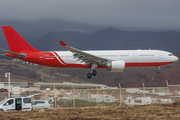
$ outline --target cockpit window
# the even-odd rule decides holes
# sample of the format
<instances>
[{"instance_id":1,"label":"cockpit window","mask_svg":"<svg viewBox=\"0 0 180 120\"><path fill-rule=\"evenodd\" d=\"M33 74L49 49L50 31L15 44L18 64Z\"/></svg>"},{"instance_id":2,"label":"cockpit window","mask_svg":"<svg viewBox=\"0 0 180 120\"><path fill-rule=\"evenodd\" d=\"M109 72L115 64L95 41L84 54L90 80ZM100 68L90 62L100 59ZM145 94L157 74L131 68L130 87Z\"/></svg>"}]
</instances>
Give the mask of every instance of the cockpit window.
<instances>
[{"instance_id":1,"label":"cockpit window","mask_svg":"<svg viewBox=\"0 0 180 120\"><path fill-rule=\"evenodd\" d=\"M173 54L169 54L169 56L173 56Z\"/></svg>"}]
</instances>

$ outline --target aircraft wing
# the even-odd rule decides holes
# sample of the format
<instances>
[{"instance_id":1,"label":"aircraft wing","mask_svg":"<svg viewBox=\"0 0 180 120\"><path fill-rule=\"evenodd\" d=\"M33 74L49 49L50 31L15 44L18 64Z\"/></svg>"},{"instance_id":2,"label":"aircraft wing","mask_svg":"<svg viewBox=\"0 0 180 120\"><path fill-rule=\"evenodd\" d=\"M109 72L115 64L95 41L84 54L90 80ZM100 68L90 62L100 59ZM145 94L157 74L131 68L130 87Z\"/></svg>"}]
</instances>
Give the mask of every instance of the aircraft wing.
<instances>
[{"instance_id":1,"label":"aircraft wing","mask_svg":"<svg viewBox=\"0 0 180 120\"><path fill-rule=\"evenodd\" d=\"M62 41L60 41L61 46L62 46L66 49L72 52L74 56L74 58L77 58L83 62L85 62L86 65L88 65L92 63L97 63L101 65L103 65L107 64L108 61L112 61L112 60L104 58L94 55L88 53L77 49L67 45Z\"/></svg>"}]
</instances>

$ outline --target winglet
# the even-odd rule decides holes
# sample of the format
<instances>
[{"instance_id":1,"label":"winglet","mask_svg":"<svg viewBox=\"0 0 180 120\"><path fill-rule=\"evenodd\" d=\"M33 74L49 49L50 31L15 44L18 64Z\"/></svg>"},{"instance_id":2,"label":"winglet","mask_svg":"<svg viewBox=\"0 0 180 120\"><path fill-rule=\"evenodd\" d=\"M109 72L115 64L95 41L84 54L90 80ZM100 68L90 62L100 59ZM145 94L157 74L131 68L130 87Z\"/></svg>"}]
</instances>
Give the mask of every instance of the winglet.
<instances>
[{"instance_id":1,"label":"winglet","mask_svg":"<svg viewBox=\"0 0 180 120\"><path fill-rule=\"evenodd\" d=\"M62 41L60 41L61 46L68 46Z\"/></svg>"}]
</instances>

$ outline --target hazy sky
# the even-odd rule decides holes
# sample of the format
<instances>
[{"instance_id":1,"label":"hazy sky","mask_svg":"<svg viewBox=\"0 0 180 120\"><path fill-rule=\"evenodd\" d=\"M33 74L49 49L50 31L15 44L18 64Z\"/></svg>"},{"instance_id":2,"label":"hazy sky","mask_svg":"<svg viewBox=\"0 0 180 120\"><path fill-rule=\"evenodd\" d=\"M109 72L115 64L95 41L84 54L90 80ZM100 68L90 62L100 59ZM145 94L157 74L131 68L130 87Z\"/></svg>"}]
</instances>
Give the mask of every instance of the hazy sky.
<instances>
[{"instance_id":1,"label":"hazy sky","mask_svg":"<svg viewBox=\"0 0 180 120\"><path fill-rule=\"evenodd\" d=\"M180 29L180 0L0 0L0 19L10 19L31 20L45 18L60 18L60 19L76 21L90 24L105 25L111 25L128 28L156 29Z\"/></svg>"}]
</instances>

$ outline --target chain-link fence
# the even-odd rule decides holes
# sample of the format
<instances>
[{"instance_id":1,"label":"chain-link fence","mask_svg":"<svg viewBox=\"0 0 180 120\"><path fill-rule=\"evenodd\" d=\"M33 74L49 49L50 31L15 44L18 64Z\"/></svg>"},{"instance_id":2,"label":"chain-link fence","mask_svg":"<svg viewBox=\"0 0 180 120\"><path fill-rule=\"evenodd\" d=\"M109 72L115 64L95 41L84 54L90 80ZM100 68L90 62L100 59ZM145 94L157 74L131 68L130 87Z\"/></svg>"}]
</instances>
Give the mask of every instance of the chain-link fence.
<instances>
[{"instance_id":1,"label":"chain-link fence","mask_svg":"<svg viewBox=\"0 0 180 120\"><path fill-rule=\"evenodd\" d=\"M115 106L120 105L120 96L121 98L121 103L123 103L123 96L124 98L126 97L124 93L125 93L125 89L122 89L122 95L120 95L120 90L118 89L111 89L107 90L103 89L79 89L73 88L75 89L69 89L63 90L65 89L56 90L58 89L50 90L31 91L26 91L22 93L21 92L21 96L27 96L35 94L39 94L31 98L31 100L48 100L55 104L55 105L57 108L66 107L79 107L96 106Z\"/></svg>"},{"instance_id":2,"label":"chain-link fence","mask_svg":"<svg viewBox=\"0 0 180 120\"><path fill-rule=\"evenodd\" d=\"M0 92L0 101L8 97L8 92Z\"/></svg>"},{"instance_id":3,"label":"chain-link fence","mask_svg":"<svg viewBox=\"0 0 180 120\"><path fill-rule=\"evenodd\" d=\"M47 100L52 102L57 108L70 107L78 107L99 106L109 106L130 105L134 105L155 104L159 104L170 103L178 101L180 101L180 85L169 85L167 84L168 87L145 87L145 85L141 88L126 88L118 89L120 88L112 89L101 89L97 87L91 88L87 88L83 87L83 90L82 88L74 87L67 87L63 89L59 86L57 90L55 87L50 89L43 88L43 90L31 91L26 91L20 94L20 96L27 96L35 94L39 94L31 98L31 100ZM8 96L8 93L1 93L0 96L0 101Z\"/></svg>"}]
</instances>

